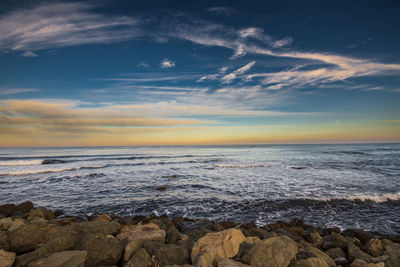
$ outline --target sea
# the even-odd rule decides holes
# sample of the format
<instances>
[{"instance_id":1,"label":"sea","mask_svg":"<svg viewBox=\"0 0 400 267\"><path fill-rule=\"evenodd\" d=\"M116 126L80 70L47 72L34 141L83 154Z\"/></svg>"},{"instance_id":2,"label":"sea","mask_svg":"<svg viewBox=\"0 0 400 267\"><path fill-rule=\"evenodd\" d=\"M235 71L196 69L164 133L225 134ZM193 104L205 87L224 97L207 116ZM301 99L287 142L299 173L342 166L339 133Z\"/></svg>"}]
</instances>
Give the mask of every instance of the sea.
<instances>
[{"instance_id":1,"label":"sea","mask_svg":"<svg viewBox=\"0 0 400 267\"><path fill-rule=\"evenodd\" d=\"M166 214L171 217L206 218L216 221L254 222L258 225L301 218L307 223L322 227L357 228L389 235L400 235L400 144L383 144L283 145L188 146L140 147L79 147L35 148L0 148L0 204L31 201L36 205L56 210L63 210L66 215L84 216L99 212L120 216L148 215L153 213L157 215Z\"/></svg>"}]
</instances>

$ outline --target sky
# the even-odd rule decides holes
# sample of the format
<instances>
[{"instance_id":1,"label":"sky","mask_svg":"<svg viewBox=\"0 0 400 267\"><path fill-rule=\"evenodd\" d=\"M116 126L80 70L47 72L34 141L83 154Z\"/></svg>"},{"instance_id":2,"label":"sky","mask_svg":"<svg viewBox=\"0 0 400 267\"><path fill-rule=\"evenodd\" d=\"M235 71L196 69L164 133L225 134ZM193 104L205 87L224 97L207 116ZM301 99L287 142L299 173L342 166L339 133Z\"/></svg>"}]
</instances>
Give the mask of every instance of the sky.
<instances>
[{"instance_id":1,"label":"sky","mask_svg":"<svg viewBox=\"0 0 400 267\"><path fill-rule=\"evenodd\" d=\"M71 146L182 145L320 143L400 142L400 18L400 2L396 1L120 1L70 1L0 0L0 146Z\"/></svg>"}]
</instances>

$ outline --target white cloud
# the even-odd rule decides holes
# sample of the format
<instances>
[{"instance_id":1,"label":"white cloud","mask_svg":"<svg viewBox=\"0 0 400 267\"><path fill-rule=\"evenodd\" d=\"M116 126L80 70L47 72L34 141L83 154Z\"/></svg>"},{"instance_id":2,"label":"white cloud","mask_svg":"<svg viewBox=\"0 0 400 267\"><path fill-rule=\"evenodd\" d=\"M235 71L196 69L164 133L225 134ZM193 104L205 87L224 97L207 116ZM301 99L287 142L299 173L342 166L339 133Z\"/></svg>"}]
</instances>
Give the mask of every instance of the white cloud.
<instances>
[{"instance_id":1,"label":"white cloud","mask_svg":"<svg viewBox=\"0 0 400 267\"><path fill-rule=\"evenodd\" d=\"M175 62L172 61L166 58L165 58L161 61L160 66L162 68L170 68L175 67Z\"/></svg>"},{"instance_id":2,"label":"white cloud","mask_svg":"<svg viewBox=\"0 0 400 267\"><path fill-rule=\"evenodd\" d=\"M211 7L204 10L207 12L212 13L218 15L223 15L230 16L237 12L236 11L234 8L223 6L214 6L216 7Z\"/></svg>"},{"instance_id":3,"label":"white cloud","mask_svg":"<svg viewBox=\"0 0 400 267\"><path fill-rule=\"evenodd\" d=\"M147 63L142 61L139 61L136 66L138 67L147 68L151 66Z\"/></svg>"},{"instance_id":4,"label":"white cloud","mask_svg":"<svg viewBox=\"0 0 400 267\"><path fill-rule=\"evenodd\" d=\"M138 34L138 29L134 26L138 24L138 21L132 17L103 15L90 11L95 7L90 4L79 2L64 3L60 2L54 3L46 3L32 9L24 9L16 10L0 18L0 48L3 50L19 50L31 51L51 48L64 47L85 44L102 44L113 43L130 39Z\"/></svg>"},{"instance_id":5,"label":"white cloud","mask_svg":"<svg viewBox=\"0 0 400 267\"><path fill-rule=\"evenodd\" d=\"M240 68L228 74L221 78L221 81L224 83L231 83L235 78L236 80L237 76L243 74L248 71L254 66L256 62L254 61L252 61Z\"/></svg>"},{"instance_id":6,"label":"white cloud","mask_svg":"<svg viewBox=\"0 0 400 267\"><path fill-rule=\"evenodd\" d=\"M22 93L31 92L39 91L38 89L28 88L0 88L0 95L9 95Z\"/></svg>"},{"instance_id":7,"label":"white cloud","mask_svg":"<svg viewBox=\"0 0 400 267\"><path fill-rule=\"evenodd\" d=\"M27 51L23 53L20 55L23 57L37 57L38 55L31 51Z\"/></svg>"}]
</instances>

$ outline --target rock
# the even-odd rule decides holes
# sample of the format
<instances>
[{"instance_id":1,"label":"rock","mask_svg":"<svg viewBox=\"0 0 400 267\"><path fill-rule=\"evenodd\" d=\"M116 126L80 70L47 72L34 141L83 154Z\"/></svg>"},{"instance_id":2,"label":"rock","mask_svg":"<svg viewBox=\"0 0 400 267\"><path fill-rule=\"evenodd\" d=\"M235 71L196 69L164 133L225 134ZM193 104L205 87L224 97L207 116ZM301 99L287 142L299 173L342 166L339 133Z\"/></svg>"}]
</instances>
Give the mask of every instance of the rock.
<instances>
[{"instance_id":1,"label":"rock","mask_svg":"<svg viewBox=\"0 0 400 267\"><path fill-rule=\"evenodd\" d=\"M338 257L334 258L334 260L336 265L347 266L348 264L348 262L346 258L344 257Z\"/></svg>"},{"instance_id":2,"label":"rock","mask_svg":"<svg viewBox=\"0 0 400 267\"><path fill-rule=\"evenodd\" d=\"M315 257L323 259L327 264L329 266L336 266L334 260L326 254L320 250L316 248L309 245L307 245L303 247L304 252L310 253L314 255L315 255Z\"/></svg>"},{"instance_id":3,"label":"rock","mask_svg":"<svg viewBox=\"0 0 400 267\"><path fill-rule=\"evenodd\" d=\"M368 263L365 261L361 259L356 259L355 262L354 260L350 266L351 267L385 267L385 264L383 263L378 263L376 264L372 263Z\"/></svg>"},{"instance_id":4,"label":"rock","mask_svg":"<svg viewBox=\"0 0 400 267\"><path fill-rule=\"evenodd\" d=\"M184 221L184 217L180 216L180 217L173 218L172 221L175 226L178 224L183 222Z\"/></svg>"},{"instance_id":5,"label":"rock","mask_svg":"<svg viewBox=\"0 0 400 267\"><path fill-rule=\"evenodd\" d=\"M338 247L343 249L347 249L347 246L348 248L350 242L344 237L340 234L335 232L332 232L330 236L328 236L329 240L332 242L334 247Z\"/></svg>"},{"instance_id":6,"label":"rock","mask_svg":"<svg viewBox=\"0 0 400 267\"><path fill-rule=\"evenodd\" d=\"M94 217L94 221L99 222L110 222L112 221L111 217L106 214L102 214L100 215L95 218Z\"/></svg>"},{"instance_id":7,"label":"rock","mask_svg":"<svg viewBox=\"0 0 400 267\"><path fill-rule=\"evenodd\" d=\"M349 262L352 262L356 260L357 259L361 259L367 262L372 262L372 257L366 253L362 251L356 246L354 244L350 244L348 247L348 256Z\"/></svg>"},{"instance_id":8,"label":"rock","mask_svg":"<svg viewBox=\"0 0 400 267\"><path fill-rule=\"evenodd\" d=\"M165 241L166 232L164 230L160 230L159 226L151 223L150 224L140 225L133 225L135 226L129 225L123 226L120 233L116 237L122 246L125 246L124 259L125 262L128 261L135 251L142 247L145 242L155 241L156 242L160 242L164 243Z\"/></svg>"},{"instance_id":9,"label":"rock","mask_svg":"<svg viewBox=\"0 0 400 267\"><path fill-rule=\"evenodd\" d=\"M306 235L306 240L311 243L317 246L318 246L322 245L323 241L323 239L317 231L314 231L310 232L310 233Z\"/></svg>"},{"instance_id":10,"label":"rock","mask_svg":"<svg viewBox=\"0 0 400 267\"><path fill-rule=\"evenodd\" d=\"M0 252L0 267L11 267L13 265L15 258L15 253L5 251L1 249Z\"/></svg>"},{"instance_id":11,"label":"rock","mask_svg":"<svg viewBox=\"0 0 400 267\"><path fill-rule=\"evenodd\" d=\"M385 251L384 254L394 258L400 258L400 244L392 242L392 241L385 239L383 241L385 247Z\"/></svg>"},{"instance_id":12,"label":"rock","mask_svg":"<svg viewBox=\"0 0 400 267\"><path fill-rule=\"evenodd\" d=\"M26 220L22 219L15 219L13 223L8 230L9 232L14 231L20 228L25 225L26 225Z\"/></svg>"},{"instance_id":13,"label":"rock","mask_svg":"<svg viewBox=\"0 0 400 267\"><path fill-rule=\"evenodd\" d=\"M177 230L175 226L172 224L167 228L166 235L167 243L172 244L176 244L180 238L181 233Z\"/></svg>"},{"instance_id":14,"label":"rock","mask_svg":"<svg viewBox=\"0 0 400 267\"><path fill-rule=\"evenodd\" d=\"M374 257L377 257L382 256L385 250L383 242L381 240L374 238L372 238L365 244L364 249L370 255Z\"/></svg>"},{"instance_id":15,"label":"rock","mask_svg":"<svg viewBox=\"0 0 400 267\"><path fill-rule=\"evenodd\" d=\"M29 213L29 215L27 219L28 221L32 221L39 218L46 219L46 220L55 219L55 216L53 212L43 207L38 207Z\"/></svg>"},{"instance_id":16,"label":"rock","mask_svg":"<svg viewBox=\"0 0 400 267\"><path fill-rule=\"evenodd\" d=\"M347 257L346 253L340 248L332 248L330 249L326 251L325 250L325 254L326 254L333 259L340 257Z\"/></svg>"},{"instance_id":17,"label":"rock","mask_svg":"<svg viewBox=\"0 0 400 267\"><path fill-rule=\"evenodd\" d=\"M182 264L189 263L189 254L187 249L183 247L172 244L165 244L157 242L149 242L144 244L144 247L150 256L154 255L157 260L161 265Z\"/></svg>"},{"instance_id":18,"label":"rock","mask_svg":"<svg viewBox=\"0 0 400 267\"><path fill-rule=\"evenodd\" d=\"M218 263L218 267L252 267L249 265L247 265L240 262L229 259L224 259Z\"/></svg>"},{"instance_id":19,"label":"rock","mask_svg":"<svg viewBox=\"0 0 400 267\"><path fill-rule=\"evenodd\" d=\"M195 266L187 264L181 265L177 265L173 264L175 265L166 265L162 267L195 267Z\"/></svg>"},{"instance_id":20,"label":"rock","mask_svg":"<svg viewBox=\"0 0 400 267\"><path fill-rule=\"evenodd\" d=\"M8 237L10 245L11 251L19 253L23 253L28 252L35 249L40 243L44 241L47 236L48 226L42 226L35 224L28 224L21 227L16 230L9 233Z\"/></svg>"},{"instance_id":21,"label":"rock","mask_svg":"<svg viewBox=\"0 0 400 267\"><path fill-rule=\"evenodd\" d=\"M229 229L235 227L236 225L236 223L228 221L225 221L218 223L226 229Z\"/></svg>"},{"instance_id":22,"label":"rock","mask_svg":"<svg viewBox=\"0 0 400 267\"><path fill-rule=\"evenodd\" d=\"M160 191L164 191L168 188L164 186L160 186L162 187L157 187L153 189L155 190Z\"/></svg>"},{"instance_id":23,"label":"rock","mask_svg":"<svg viewBox=\"0 0 400 267\"><path fill-rule=\"evenodd\" d=\"M114 222L104 222L88 221L86 222L73 223L72 222L71 227L75 230L82 233L100 233L104 235L114 235L118 233L121 227L120 223Z\"/></svg>"},{"instance_id":24,"label":"rock","mask_svg":"<svg viewBox=\"0 0 400 267\"><path fill-rule=\"evenodd\" d=\"M142 249L137 250L127 263L123 266L126 267L151 267L152 265L152 259L145 249L141 248Z\"/></svg>"},{"instance_id":25,"label":"rock","mask_svg":"<svg viewBox=\"0 0 400 267\"><path fill-rule=\"evenodd\" d=\"M0 219L0 231L3 230L8 230L11 226L13 223L13 219L9 217L7 218Z\"/></svg>"},{"instance_id":26,"label":"rock","mask_svg":"<svg viewBox=\"0 0 400 267\"><path fill-rule=\"evenodd\" d=\"M63 218L56 219L56 223L61 226L70 225L72 223L77 221L79 219L75 217L65 217Z\"/></svg>"},{"instance_id":27,"label":"rock","mask_svg":"<svg viewBox=\"0 0 400 267\"><path fill-rule=\"evenodd\" d=\"M3 204L5 205L0 205L0 215L2 215L6 217L10 216L12 214L16 211L16 207L15 204Z\"/></svg>"},{"instance_id":28,"label":"rock","mask_svg":"<svg viewBox=\"0 0 400 267\"><path fill-rule=\"evenodd\" d=\"M372 237L372 235L361 230L355 229L349 229L344 231L343 231L342 235L348 237L354 237L358 239L363 243L361 244L366 244Z\"/></svg>"},{"instance_id":29,"label":"rock","mask_svg":"<svg viewBox=\"0 0 400 267\"><path fill-rule=\"evenodd\" d=\"M178 229L184 234L188 234L193 231L197 229L204 228L211 230L213 229L213 225L212 221L205 219L194 222L192 222L186 221L182 222L177 225Z\"/></svg>"},{"instance_id":30,"label":"rock","mask_svg":"<svg viewBox=\"0 0 400 267\"><path fill-rule=\"evenodd\" d=\"M196 229L190 232L188 235L190 239L193 243L193 244L199 239L209 233L211 233L211 231L205 228L198 228L200 229Z\"/></svg>"},{"instance_id":31,"label":"rock","mask_svg":"<svg viewBox=\"0 0 400 267\"><path fill-rule=\"evenodd\" d=\"M298 261L294 264L294 267L328 267L327 263L322 259L321 258L317 258L313 257L315 258L302 259Z\"/></svg>"},{"instance_id":32,"label":"rock","mask_svg":"<svg viewBox=\"0 0 400 267\"><path fill-rule=\"evenodd\" d=\"M20 203L20 204L16 206L15 211L16 209L16 212L26 213L30 211L32 208L33 210L33 203L29 201L25 201L27 202Z\"/></svg>"},{"instance_id":33,"label":"rock","mask_svg":"<svg viewBox=\"0 0 400 267\"><path fill-rule=\"evenodd\" d=\"M294 258L298 251L296 243L293 240L286 236L279 236L264 240L263 240L258 244L247 252L243 257L243 262L247 263L255 267L285 267L289 265L292 258Z\"/></svg>"},{"instance_id":34,"label":"rock","mask_svg":"<svg viewBox=\"0 0 400 267\"><path fill-rule=\"evenodd\" d=\"M245 231L245 236L248 237L257 237L261 239L266 239L277 236L276 233L267 231L267 230L260 228L252 228L252 229Z\"/></svg>"},{"instance_id":35,"label":"rock","mask_svg":"<svg viewBox=\"0 0 400 267\"><path fill-rule=\"evenodd\" d=\"M262 241L261 240L259 237L251 236L253 237L246 237L244 241L245 242L246 242L250 244L257 244Z\"/></svg>"},{"instance_id":36,"label":"rock","mask_svg":"<svg viewBox=\"0 0 400 267\"><path fill-rule=\"evenodd\" d=\"M112 265L117 264L121 257L123 248L118 242L112 235L106 235L99 233L95 234L87 234L79 244L79 248L88 252L86 260L86 266Z\"/></svg>"},{"instance_id":37,"label":"rock","mask_svg":"<svg viewBox=\"0 0 400 267\"><path fill-rule=\"evenodd\" d=\"M27 267L85 267L85 262L87 255L87 251L73 250L71 251L65 251L54 253L49 256L45 258L40 259L30 263Z\"/></svg>"},{"instance_id":38,"label":"rock","mask_svg":"<svg viewBox=\"0 0 400 267\"><path fill-rule=\"evenodd\" d=\"M209 254L213 265L217 265L222 259L234 257L238 253L240 244L245 240L245 237L241 231L234 228L215 233L209 233L195 242L192 250L191 255L192 262L196 262L196 258L200 255L205 254Z\"/></svg>"},{"instance_id":39,"label":"rock","mask_svg":"<svg viewBox=\"0 0 400 267\"><path fill-rule=\"evenodd\" d=\"M251 244L245 241L241 243L239 247L239 251L235 258L241 260L246 253L251 249L256 246L254 245L256 244Z\"/></svg>"},{"instance_id":40,"label":"rock","mask_svg":"<svg viewBox=\"0 0 400 267\"><path fill-rule=\"evenodd\" d=\"M0 231L0 249L3 249L8 251L10 247L9 243L8 242L7 232L3 231Z\"/></svg>"},{"instance_id":41,"label":"rock","mask_svg":"<svg viewBox=\"0 0 400 267\"><path fill-rule=\"evenodd\" d=\"M304 240L303 239L303 238L295 232L289 230L284 228L277 228L279 229L275 229L274 231L278 236L282 236L283 235L287 236L293 240L298 241Z\"/></svg>"},{"instance_id":42,"label":"rock","mask_svg":"<svg viewBox=\"0 0 400 267\"><path fill-rule=\"evenodd\" d=\"M385 261L385 267L399 267L400 265L400 259L398 258L390 257L389 259Z\"/></svg>"},{"instance_id":43,"label":"rock","mask_svg":"<svg viewBox=\"0 0 400 267\"><path fill-rule=\"evenodd\" d=\"M52 229L48 232L49 238L44 241L43 244L33 251L19 256L17 256L15 263L15 267L24 266L28 265L29 263L37 260L43 258L45 258L57 252L72 250L75 246L79 240L78 233L68 228L61 228L59 229Z\"/></svg>"},{"instance_id":44,"label":"rock","mask_svg":"<svg viewBox=\"0 0 400 267\"><path fill-rule=\"evenodd\" d=\"M211 267L216 266L213 264L213 260L212 257L210 253L202 253L204 254L200 254L195 260L194 265L197 267Z\"/></svg>"}]
</instances>

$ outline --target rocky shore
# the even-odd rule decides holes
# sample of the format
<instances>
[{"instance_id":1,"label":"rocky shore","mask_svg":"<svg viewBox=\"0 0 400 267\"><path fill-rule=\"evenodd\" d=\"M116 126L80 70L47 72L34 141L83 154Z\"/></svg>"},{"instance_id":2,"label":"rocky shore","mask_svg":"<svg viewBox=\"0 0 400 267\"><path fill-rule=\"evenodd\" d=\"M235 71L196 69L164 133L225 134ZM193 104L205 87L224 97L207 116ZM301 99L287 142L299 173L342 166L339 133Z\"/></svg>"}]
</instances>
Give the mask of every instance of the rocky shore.
<instances>
[{"instance_id":1,"label":"rocky shore","mask_svg":"<svg viewBox=\"0 0 400 267\"><path fill-rule=\"evenodd\" d=\"M194 220L182 217L170 218L166 215L159 216L111 217L106 214L98 214L84 218L63 215L63 212L49 210L43 207L34 207L30 201L19 204L6 204L0 206L0 267L22 266L37 267L119 266L129 267L184 266L209 267L213 266L224 267L278 267L282 266L301 267L325 267L338 266L347 267L400 266L400 236L380 237L361 230L349 229L342 232L337 228L322 229L306 224L300 219L289 222L277 222L257 228L253 223L215 222L208 220Z\"/></svg>"}]
</instances>

